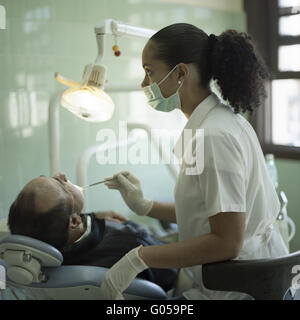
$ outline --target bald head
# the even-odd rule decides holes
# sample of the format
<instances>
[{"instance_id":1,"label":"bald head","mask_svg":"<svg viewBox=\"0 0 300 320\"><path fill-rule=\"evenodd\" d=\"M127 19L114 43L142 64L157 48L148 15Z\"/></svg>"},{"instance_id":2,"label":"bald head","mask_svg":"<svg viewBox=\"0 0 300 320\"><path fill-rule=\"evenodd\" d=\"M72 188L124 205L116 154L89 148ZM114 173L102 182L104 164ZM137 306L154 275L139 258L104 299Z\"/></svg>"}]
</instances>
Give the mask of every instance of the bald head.
<instances>
[{"instance_id":1,"label":"bald head","mask_svg":"<svg viewBox=\"0 0 300 320\"><path fill-rule=\"evenodd\" d=\"M74 185L68 180L64 174L60 174L54 177L41 176L34 179L25 185L11 206L8 218L8 223L11 233L23 235L35 238L48 243L59 249L63 247L69 241L70 235L69 230L70 221L74 221L74 215L79 217L84 204L84 200L82 190L78 187Z\"/></svg>"},{"instance_id":2,"label":"bald head","mask_svg":"<svg viewBox=\"0 0 300 320\"><path fill-rule=\"evenodd\" d=\"M25 186L21 192L25 197L32 193L34 201L32 204L32 209L37 213L43 213L48 211L62 201L68 201L72 202L70 195L63 190L55 179L50 178L42 176L32 180Z\"/></svg>"}]
</instances>

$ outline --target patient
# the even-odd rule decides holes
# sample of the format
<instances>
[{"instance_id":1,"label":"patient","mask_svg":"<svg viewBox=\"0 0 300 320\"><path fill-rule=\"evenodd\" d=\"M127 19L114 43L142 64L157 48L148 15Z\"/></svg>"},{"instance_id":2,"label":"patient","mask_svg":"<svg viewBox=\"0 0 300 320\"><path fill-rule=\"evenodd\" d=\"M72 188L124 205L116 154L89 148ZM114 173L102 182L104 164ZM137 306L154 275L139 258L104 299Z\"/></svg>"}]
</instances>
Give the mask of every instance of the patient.
<instances>
[{"instance_id":1,"label":"patient","mask_svg":"<svg viewBox=\"0 0 300 320\"><path fill-rule=\"evenodd\" d=\"M63 265L89 265L109 268L132 249L140 245L146 246L163 243L152 236L137 224L128 220L123 216L113 211L81 214L84 204L84 198L81 188L72 184L67 178L65 174L60 174L54 177L41 176L30 181L21 191L11 206L8 218L8 226L11 233L32 237L50 244L60 250L64 258ZM149 268L138 275L139 278L148 280L160 285L166 292L174 287L177 276L177 269L163 269Z\"/></svg>"}]
</instances>

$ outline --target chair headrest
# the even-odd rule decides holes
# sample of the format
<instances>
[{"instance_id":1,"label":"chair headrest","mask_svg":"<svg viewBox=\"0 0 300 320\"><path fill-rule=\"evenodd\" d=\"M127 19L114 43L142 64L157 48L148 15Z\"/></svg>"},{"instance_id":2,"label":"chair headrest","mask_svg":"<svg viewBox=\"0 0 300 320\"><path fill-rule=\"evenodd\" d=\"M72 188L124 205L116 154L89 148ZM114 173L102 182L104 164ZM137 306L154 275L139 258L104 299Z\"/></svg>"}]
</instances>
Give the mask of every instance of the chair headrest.
<instances>
[{"instance_id":1,"label":"chair headrest","mask_svg":"<svg viewBox=\"0 0 300 320\"><path fill-rule=\"evenodd\" d=\"M41 267L56 267L61 265L63 261L63 256L56 248L46 243L36 239L25 236L17 235L10 235L0 240L0 257L5 261L8 277L13 281L19 284L28 285L34 282L43 282L47 281L44 274L41 271Z\"/></svg>"}]
</instances>

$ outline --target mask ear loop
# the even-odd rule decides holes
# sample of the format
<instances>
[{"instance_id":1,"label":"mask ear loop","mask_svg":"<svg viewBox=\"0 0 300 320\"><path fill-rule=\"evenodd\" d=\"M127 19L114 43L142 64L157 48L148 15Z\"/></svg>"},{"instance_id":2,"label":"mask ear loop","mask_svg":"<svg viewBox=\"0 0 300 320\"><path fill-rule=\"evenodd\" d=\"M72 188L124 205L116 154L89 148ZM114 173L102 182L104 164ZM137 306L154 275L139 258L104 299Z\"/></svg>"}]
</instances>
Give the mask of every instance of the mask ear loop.
<instances>
[{"instance_id":1,"label":"mask ear loop","mask_svg":"<svg viewBox=\"0 0 300 320\"><path fill-rule=\"evenodd\" d=\"M158 86L172 73L178 65L176 65L162 80L157 84Z\"/></svg>"}]
</instances>

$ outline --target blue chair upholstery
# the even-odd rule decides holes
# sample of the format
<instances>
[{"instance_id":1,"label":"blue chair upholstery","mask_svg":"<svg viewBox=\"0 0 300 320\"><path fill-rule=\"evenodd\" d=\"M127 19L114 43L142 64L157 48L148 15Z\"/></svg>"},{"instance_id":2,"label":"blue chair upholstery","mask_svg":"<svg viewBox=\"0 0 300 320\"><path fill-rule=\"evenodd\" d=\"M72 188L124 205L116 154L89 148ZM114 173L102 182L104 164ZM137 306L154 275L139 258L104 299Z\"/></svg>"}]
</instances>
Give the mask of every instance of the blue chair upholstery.
<instances>
[{"instance_id":1,"label":"blue chair upholstery","mask_svg":"<svg viewBox=\"0 0 300 320\"><path fill-rule=\"evenodd\" d=\"M0 260L7 270L6 279L6 283L7 287L22 289L27 299L78 299L82 300L87 299L101 299L99 288L108 269L94 266L62 266L63 258L59 250L41 241L28 237L17 235L10 235L0 240ZM167 298L165 291L157 285L149 281L136 278L124 292L125 299L156 299L158 300ZM31 270L28 266L30 260L36 260L39 265L38 267L35 263ZM29 274L31 273L35 274L31 277ZM13 278L10 278L10 273Z\"/></svg>"}]
</instances>

